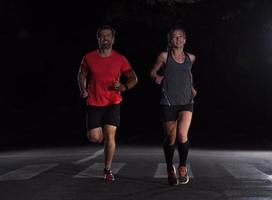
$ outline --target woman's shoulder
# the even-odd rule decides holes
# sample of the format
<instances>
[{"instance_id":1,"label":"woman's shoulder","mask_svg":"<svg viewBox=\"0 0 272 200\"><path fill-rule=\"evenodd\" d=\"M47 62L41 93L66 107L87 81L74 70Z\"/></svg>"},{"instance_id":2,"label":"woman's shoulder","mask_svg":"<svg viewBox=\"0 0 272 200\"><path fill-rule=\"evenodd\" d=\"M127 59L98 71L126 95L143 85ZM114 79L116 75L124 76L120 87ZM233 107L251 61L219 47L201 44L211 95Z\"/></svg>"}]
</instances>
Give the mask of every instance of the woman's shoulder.
<instances>
[{"instance_id":1,"label":"woman's shoulder","mask_svg":"<svg viewBox=\"0 0 272 200\"><path fill-rule=\"evenodd\" d=\"M186 54L190 59L191 62L194 63L196 58L197 57L193 54L188 52L185 52L185 56Z\"/></svg>"},{"instance_id":2,"label":"woman's shoulder","mask_svg":"<svg viewBox=\"0 0 272 200\"><path fill-rule=\"evenodd\" d=\"M162 51L159 55L158 57L162 60L166 61L167 60L168 52L166 51Z\"/></svg>"}]
</instances>

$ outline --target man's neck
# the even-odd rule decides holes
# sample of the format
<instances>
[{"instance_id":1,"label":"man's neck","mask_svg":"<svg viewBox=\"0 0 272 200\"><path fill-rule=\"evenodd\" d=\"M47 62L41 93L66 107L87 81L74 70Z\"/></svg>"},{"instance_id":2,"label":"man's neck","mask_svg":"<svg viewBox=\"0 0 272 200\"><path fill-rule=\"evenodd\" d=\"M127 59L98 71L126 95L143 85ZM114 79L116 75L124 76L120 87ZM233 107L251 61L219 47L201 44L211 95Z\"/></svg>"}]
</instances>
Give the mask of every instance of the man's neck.
<instances>
[{"instance_id":1,"label":"man's neck","mask_svg":"<svg viewBox=\"0 0 272 200\"><path fill-rule=\"evenodd\" d=\"M106 57L110 56L112 52L112 48L105 49L101 48L98 49L98 54L102 57Z\"/></svg>"}]
</instances>

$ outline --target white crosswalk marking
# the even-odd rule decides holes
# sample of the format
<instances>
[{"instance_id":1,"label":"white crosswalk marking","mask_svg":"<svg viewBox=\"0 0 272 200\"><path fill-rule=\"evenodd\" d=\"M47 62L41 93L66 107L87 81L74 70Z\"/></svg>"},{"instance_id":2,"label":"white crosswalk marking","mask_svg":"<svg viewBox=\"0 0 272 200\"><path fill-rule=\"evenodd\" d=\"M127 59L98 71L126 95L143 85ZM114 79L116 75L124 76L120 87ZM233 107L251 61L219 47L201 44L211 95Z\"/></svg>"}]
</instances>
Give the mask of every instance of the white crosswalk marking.
<instances>
[{"instance_id":1,"label":"white crosswalk marking","mask_svg":"<svg viewBox=\"0 0 272 200\"><path fill-rule=\"evenodd\" d=\"M97 151L92 155L77 161L72 164L81 164L88 161L93 159L103 154L104 153L104 149L102 149Z\"/></svg>"},{"instance_id":2,"label":"white crosswalk marking","mask_svg":"<svg viewBox=\"0 0 272 200\"><path fill-rule=\"evenodd\" d=\"M235 197L233 198L229 198L229 200L272 200L272 198L268 197Z\"/></svg>"},{"instance_id":3,"label":"white crosswalk marking","mask_svg":"<svg viewBox=\"0 0 272 200\"><path fill-rule=\"evenodd\" d=\"M59 164L38 164L36 165L28 165L22 168L20 168L16 170L9 172L0 176L0 181L9 180L26 180L34 177L41 173L50 169L57 166Z\"/></svg>"},{"instance_id":4,"label":"white crosswalk marking","mask_svg":"<svg viewBox=\"0 0 272 200\"><path fill-rule=\"evenodd\" d=\"M271 177L268 175L259 170L253 166L248 164L225 164L223 165L222 165L232 176L236 178L240 178L255 179L268 180L272 181Z\"/></svg>"},{"instance_id":5,"label":"white crosswalk marking","mask_svg":"<svg viewBox=\"0 0 272 200\"><path fill-rule=\"evenodd\" d=\"M235 178L240 179L250 179L267 181L268 180L272 182L272 176L265 173L257 169L257 168L250 164L237 163L237 164L232 163L228 163L224 164L220 163L219 165L226 170L225 175L222 176L227 176L228 173ZM51 164L47 164L27 165L21 168L11 171L0 176L0 181L11 180L25 180L30 179L38 175L43 172L47 171L59 165L60 164L52 163ZM94 163L84 170L73 176L73 178L88 178L95 177L102 178L103 176L104 163ZM151 170L149 175L154 177L152 178L167 178L166 163L157 163L154 175ZM129 163L118 162L114 162L112 166L112 170L114 174L120 173L120 171L126 165L130 167ZM194 177L193 173L189 164L187 165L188 173L191 178ZM177 169L179 163L174 163ZM198 174L198 176L205 176L205 174ZM215 170L219 167L215 168L209 170Z\"/></svg>"},{"instance_id":6,"label":"white crosswalk marking","mask_svg":"<svg viewBox=\"0 0 272 200\"><path fill-rule=\"evenodd\" d=\"M159 163L157 166L156 172L155 173L154 178L167 178L167 170L166 163ZM191 177L193 177L193 173L192 173L190 165L188 163L187 168L189 177L193 178ZM175 166L177 170L178 163L173 164L175 165Z\"/></svg>"},{"instance_id":7,"label":"white crosswalk marking","mask_svg":"<svg viewBox=\"0 0 272 200\"><path fill-rule=\"evenodd\" d=\"M86 178L97 177L102 178L104 166L104 163L95 163L89 167L73 177L74 178ZM113 163L112 168L112 170L113 174L117 174L126 164L127 163Z\"/></svg>"}]
</instances>

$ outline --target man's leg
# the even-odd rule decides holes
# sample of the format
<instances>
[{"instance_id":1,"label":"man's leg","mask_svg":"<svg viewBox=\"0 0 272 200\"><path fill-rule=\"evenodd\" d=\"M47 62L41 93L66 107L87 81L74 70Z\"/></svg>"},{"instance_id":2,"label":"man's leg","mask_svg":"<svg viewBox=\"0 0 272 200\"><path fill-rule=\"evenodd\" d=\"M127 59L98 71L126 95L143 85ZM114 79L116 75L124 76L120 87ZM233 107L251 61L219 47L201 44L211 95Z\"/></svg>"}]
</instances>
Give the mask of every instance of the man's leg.
<instances>
[{"instance_id":1,"label":"man's leg","mask_svg":"<svg viewBox=\"0 0 272 200\"><path fill-rule=\"evenodd\" d=\"M104 159L105 169L104 171L105 175L105 179L109 180L110 181L114 180L114 178L112 174L111 169L113 159L116 147L115 136L117 127L112 125L104 125L104 153L105 157ZM106 176L107 175L109 176Z\"/></svg>"},{"instance_id":2,"label":"man's leg","mask_svg":"<svg viewBox=\"0 0 272 200\"><path fill-rule=\"evenodd\" d=\"M87 133L88 140L94 143L99 143L99 144L103 142L103 133L101 125L101 120L103 112L104 112L103 108L92 106L87 106L86 109L86 117Z\"/></svg>"},{"instance_id":3,"label":"man's leg","mask_svg":"<svg viewBox=\"0 0 272 200\"><path fill-rule=\"evenodd\" d=\"M100 143L98 144L102 143L103 139L103 135L102 128L100 127L91 129L87 132L87 136L90 141L94 143Z\"/></svg>"}]
</instances>

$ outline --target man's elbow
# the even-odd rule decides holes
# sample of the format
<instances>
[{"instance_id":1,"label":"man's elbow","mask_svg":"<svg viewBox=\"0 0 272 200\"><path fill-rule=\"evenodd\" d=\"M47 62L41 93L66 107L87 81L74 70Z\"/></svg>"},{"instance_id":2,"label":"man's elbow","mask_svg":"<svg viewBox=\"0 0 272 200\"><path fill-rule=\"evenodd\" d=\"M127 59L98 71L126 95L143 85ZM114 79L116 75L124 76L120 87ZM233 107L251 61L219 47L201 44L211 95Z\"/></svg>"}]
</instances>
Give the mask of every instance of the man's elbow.
<instances>
[{"instance_id":1,"label":"man's elbow","mask_svg":"<svg viewBox=\"0 0 272 200\"><path fill-rule=\"evenodd\" d=\"M157 75L155 70L151 70L149 74L149 75L153 80L156 76Z\"/></svg>"},{"instance_id":2,"label":"man's elbow","mask_svg":"<svg viewBox=\"0 0 272 200\"><path fill-rule=\"evenodd\" d=\"M135 86L138 82L138 76L137 78L136 73L134 78Z\"/></svg>"},{"instance_id":3,"label":"man's elbow","mask_svg":"<svg viewBox=\"0 0 272 200\"><path fill-rule=\"evenodd\" d=\"M130 79L134 86L135 85L138 83L138 78L135 72L136 71L132 71L130 78Z\"/></svg>"}]
</instances>

